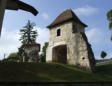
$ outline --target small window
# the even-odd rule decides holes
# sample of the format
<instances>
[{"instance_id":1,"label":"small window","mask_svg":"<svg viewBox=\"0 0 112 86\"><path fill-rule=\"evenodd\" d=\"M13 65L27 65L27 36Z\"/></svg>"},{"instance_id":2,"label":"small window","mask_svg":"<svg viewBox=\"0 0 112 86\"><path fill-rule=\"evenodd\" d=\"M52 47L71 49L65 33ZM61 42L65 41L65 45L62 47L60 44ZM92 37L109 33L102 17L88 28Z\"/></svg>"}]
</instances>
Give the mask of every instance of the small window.
<instances>
[{"instance_id":1,"label":"small window","mask_svg":"<svg viewBox=\"0 0 112 86\"><path fill-rule=\"evenodd\" d=\"M83 57L82 60L85 60L85 57Z\"/></svg>"},{"instance_id":2,"label":"small window","mask_svg":"<svg viewBox=\"0 0 112 86\"><path fill-rule=\"evenodd\" d=\"M57 36L61 36L61 30L59 28L57 31Z\"/></svg>"},{"instance_id":3,"label":"small window","mask_svg":"<svg viewBox=\"0 0 112 86\"><path fill-rule=\"evenodd\" d=\"M77 24L73 24L73 33L76 33L77 31Z\"/></svg>"}]
</instances>

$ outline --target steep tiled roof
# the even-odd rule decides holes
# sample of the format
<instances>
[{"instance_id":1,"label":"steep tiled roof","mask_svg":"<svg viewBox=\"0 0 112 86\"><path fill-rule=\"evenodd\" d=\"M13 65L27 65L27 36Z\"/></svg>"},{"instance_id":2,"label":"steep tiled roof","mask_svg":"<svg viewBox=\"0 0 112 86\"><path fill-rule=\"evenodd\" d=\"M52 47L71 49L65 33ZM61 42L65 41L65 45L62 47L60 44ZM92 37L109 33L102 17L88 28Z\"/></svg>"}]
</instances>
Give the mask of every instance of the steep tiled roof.
<instances>
[{"instance_id":1,"label":"steep tiled roof","mask_svg":"<svg viewBox=\"0 0 112 86\"><path fill-rule=\"evenodd\" d=\"M53 27L57 25L65 22L70 20L74 20L74 21L83 25L85 26L83 27L87 27L88 26L80 21L80 20L71 9L67 9L69 10L66 10L57 17L49 26L46 27L50 28Z\"/></svg>"}]
</instances>

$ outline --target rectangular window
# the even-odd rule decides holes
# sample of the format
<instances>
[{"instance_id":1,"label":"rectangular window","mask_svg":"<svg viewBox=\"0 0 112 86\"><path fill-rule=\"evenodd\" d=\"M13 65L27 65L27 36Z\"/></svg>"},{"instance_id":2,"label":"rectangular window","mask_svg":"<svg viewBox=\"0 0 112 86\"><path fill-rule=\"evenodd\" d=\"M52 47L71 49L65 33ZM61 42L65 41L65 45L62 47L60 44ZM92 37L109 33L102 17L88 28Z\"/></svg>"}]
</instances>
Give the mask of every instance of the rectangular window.
<instances>
[{"instance_id":1,"label":"rectangular window","mask_svg":"<svg viewBox=\"0 0 112 86\"><path fill-rule=\"evenodd\" d=\"M59 28L57 31L57 36L61 36L61 30Z\"/></svg>"},{"instance_id":2,"label":"rectangular window","mask_svg":"<svg viewBox=\"0 0 112 86\"><path fill-rule=\"evenodd\" d=\"M75 33L77 32L77 25L75 24L73 24L73 30L72 28L74 34Z\"/></svg>"}]
</instances>

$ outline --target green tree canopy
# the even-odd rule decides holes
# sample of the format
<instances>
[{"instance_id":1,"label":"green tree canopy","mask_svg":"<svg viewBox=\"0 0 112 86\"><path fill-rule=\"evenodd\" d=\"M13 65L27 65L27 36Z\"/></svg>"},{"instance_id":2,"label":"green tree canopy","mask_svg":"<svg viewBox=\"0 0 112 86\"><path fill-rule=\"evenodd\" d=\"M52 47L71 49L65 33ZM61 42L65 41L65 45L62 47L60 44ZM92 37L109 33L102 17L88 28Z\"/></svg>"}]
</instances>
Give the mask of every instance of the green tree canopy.
<instances>
[{"instance_id":1,"label":"green tree canopy","mask_svg":"<svg viewBox=\"0 0 112 86\"><path fill-rule=\"evenodd\" d=\"M24 46L23 45L25 44L29 44L36 43L36 39L38 35L37 30L34 30L34 27L37 25L35 23L31 23L28 19L27 25L26 23L26 26L22 27L24 28L20 30L20 34L21 36L19 40L21 41L22 45L20 47L19 49L18 47L18 54L20 58L21 58L24 53Z\"/></svg>"},{"instance_id":2,"label":"green tree canopy","mask_svg":"<svg viewBox=\"0 0 112 86\"><path fill-rule=\"evenodd\" d=\"M38 35L37 30L33 30L36 25L35 23L31 23L29 20L27 24L25 25L27 26L22 27L24 28L20 30L21 37L20 40L22 43L23 44L28 44L35 43L36 42L36 38Z\"/></svg>"},{"instance_id":3,"label":"green tree canopy","mask_svg":"<svg viewBox=\"0 0 112 86\"><path fill-rule=\"evenodd\" d=\"M109 29L112 30L112 8L109 12L108 10L107 17L107 18L109 22ZM111 35L111 39L112 41L112 37Z\"/></svg>"},{"instance_id":4,"label":"green tree canopy","mask_svg":"<svg viewBox=\"0 0 112 86\"><path fill-rule=\"evenodd\" d=\"M8 58L3 59L3 61L15 61L19 60L19 58L18 53L14 52L16 53L10 53L8 57Z\"/></svg>"},{"instance_id":5,"label":"green tree canopy","mask_svg":"<svg viewBox=\"0 0 112 86\"><path fill-rule=\"evenodd\" d=\"M101 54L101 58L103 58L104 59L107 55L108 54L104 51L102 51Z\"/></svg>"},{"instance_id":6,"label":"green tree canopy","mask_svg":"<svg viewBox=\"0 0 112 86\"><path fill-rule=\"evenodd\" d=\"M45 43L42 49L41 60L42 62L46 62L46 50L48 46L48 42L45 42Z\"/></svg>"},{"instance_id":7,"label":"green tree canopy","mask_svg":"<svg viewBox=\"0 0 112 86\"><path fill-rule=\"evenodd\" d=\"M19 48L18 49L18 56L21 57L22 57L23 51L24 53L23 45Z\"/></svg>"},{"instance_id":8,"label":"green tree canopy","mask_svg":"<svg viewBox=\"0 0 112 86\"><path fill-rule=\"evenodd\" d=\"M7 57L9 58L18 57L18 53L12 53Z\"/></svg>"}]
</instances>

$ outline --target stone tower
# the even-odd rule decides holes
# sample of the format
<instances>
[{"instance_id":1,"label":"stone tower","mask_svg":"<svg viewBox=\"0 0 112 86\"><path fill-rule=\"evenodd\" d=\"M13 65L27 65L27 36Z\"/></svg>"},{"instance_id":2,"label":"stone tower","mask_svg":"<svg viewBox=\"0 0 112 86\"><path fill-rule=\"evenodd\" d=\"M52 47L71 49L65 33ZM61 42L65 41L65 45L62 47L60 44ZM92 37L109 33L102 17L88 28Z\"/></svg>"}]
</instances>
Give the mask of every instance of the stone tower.
<instances>
[{"instance_id":1,"label":"stone tower","mask_svg":"<svg viewBox=\"0 0 112 86\"><path fill-rule=\"evenodd\" d=\"M87 27L87 25L86 25L80 21L80 20L75 14L72 10L69 9L67 10L62 13L55 19L53 23L51 23L48 27L50 31L50 34L49 45L47 49L46 58L47 62L58 62L67 64L74 65L87 70L89 71L93 71L94 70L95 62L94 55L92 51L91 45L88 42L88 40L85 34L85 27Z\"/></svg>"},{"instance_id":2,"label":"stone tower","mask_svg":"<svg viewBox=\"0 0 112 86\"><path fill-rule=\"evenodd\" d=\"M40 49L41 45L37 43L34 43L30 44L24 44L23 47L24 51L23 56L23 62L38 62Z\"/></svg>"}]
</instances>

